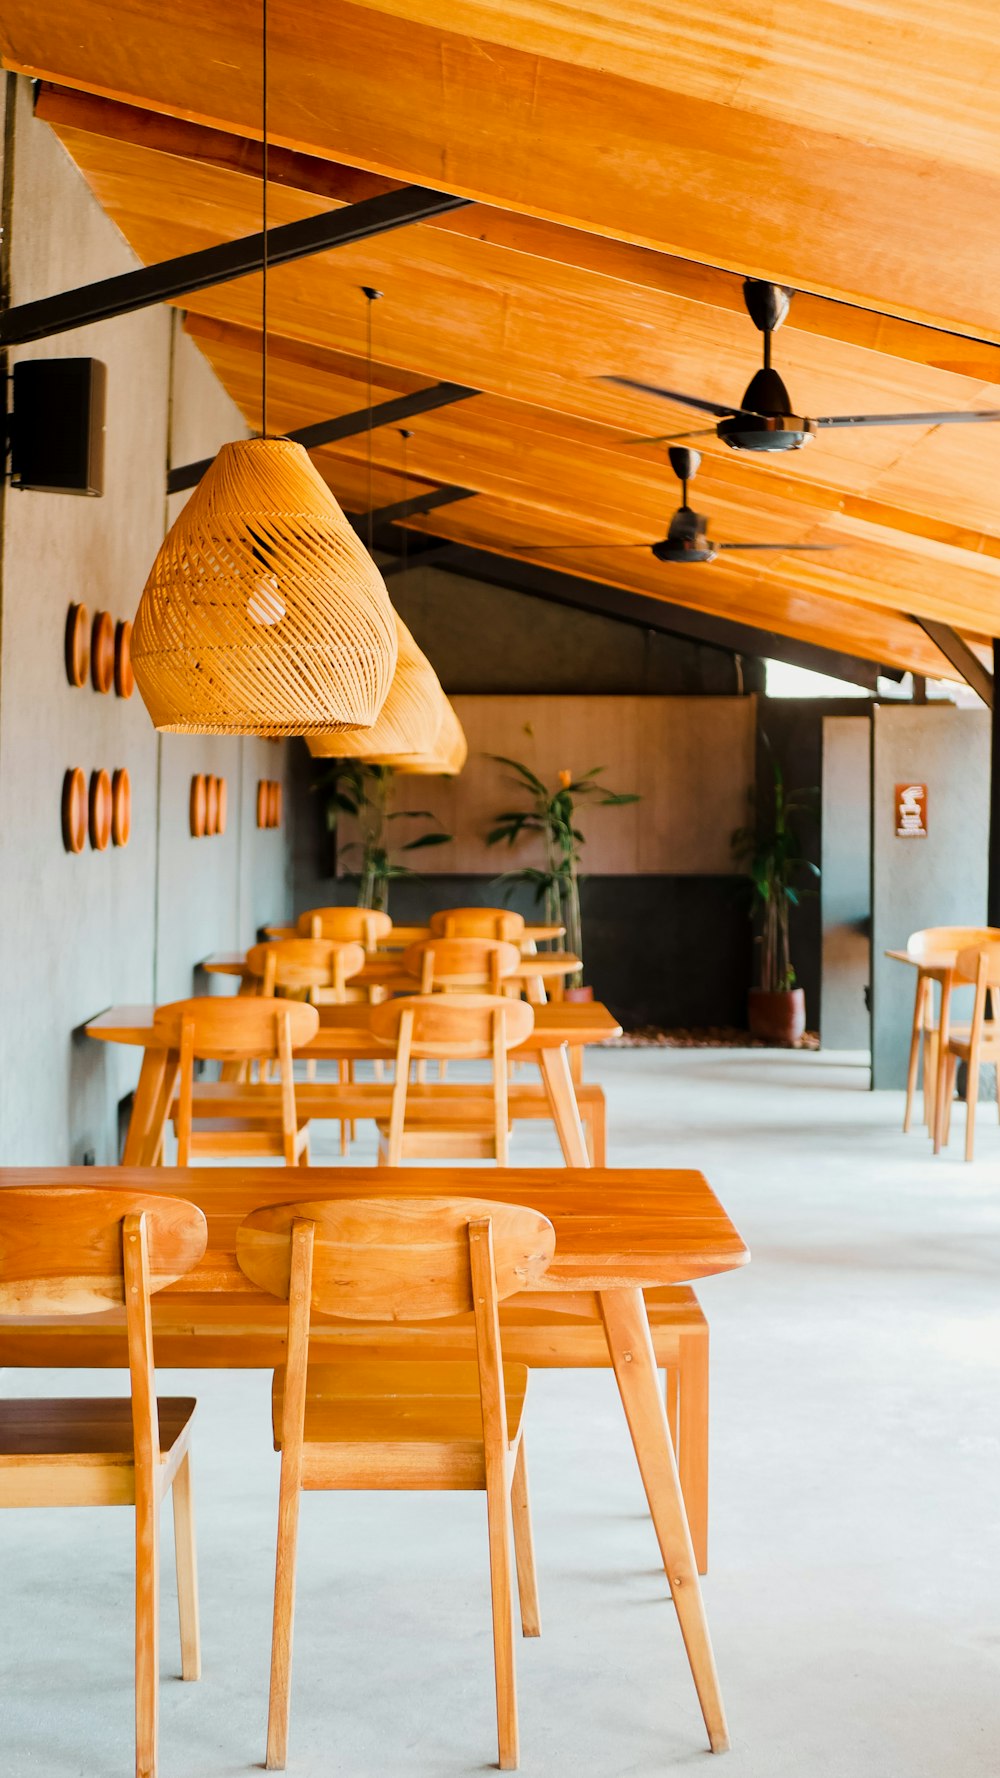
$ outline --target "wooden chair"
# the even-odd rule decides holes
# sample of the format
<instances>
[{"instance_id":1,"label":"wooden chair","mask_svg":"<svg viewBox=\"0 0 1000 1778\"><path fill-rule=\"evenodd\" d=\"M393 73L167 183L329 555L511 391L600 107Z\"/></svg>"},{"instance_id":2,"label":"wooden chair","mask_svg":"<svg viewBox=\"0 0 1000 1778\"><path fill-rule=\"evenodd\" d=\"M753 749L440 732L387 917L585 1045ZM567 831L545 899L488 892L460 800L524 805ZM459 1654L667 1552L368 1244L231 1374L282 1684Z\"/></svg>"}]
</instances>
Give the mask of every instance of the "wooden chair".
<instances>
[{"instance_id":1,"label":"wooden chair","mask_svg":"<svg viewBox=\"0 0 1000 1778\"><path fill-rule=\"evenodd\" d=\"M306 938L273 941L255 946L247 953L246 968L260 983L259 992L265 996L298 995L312 1005L345 1004L350 1000L368 999L368 994L350 990L347 984L364 969L367 954L359 942ZM349 1141L356 1133L350 1120L340 1120L340 1151L345 1157L349 1151ZM350 1061L336 1064L336 1079L354 1080L354 1064ZM308 1081L316 1079L316 1062L310 1058L305 1068Z\"/></svg>"},{"instance_id":2,"label":"wooden chair","mask_svg":"<svg viewBox=\"0 0 1000 1778\"><path fill-rule=\"evenodd\" d=\"M189 1452L194 1399L156 1399L149 1296L189 1272L205 1252L207 1233L203 1212L190 1203L131 1189L14 1188L0 1192L0 1322L13 1318L107 1313L125 1307L132 1399L0 1399L0 1507L135 1506L135 1685L137 1778L156 1778L159 1665L159 1522L161 1502L169 1490L173 1501L182 1670L185 1681L201 1677L194 1525ZM7 1627L11 1654L15 1650L16 1622Z\"/></svg>"},{"instance_id":3,"label":"wooden chair","mask_svg":"<svg viewBox=\"0 0 1000 1778\"><path fill-rule=\"evenodd\" d=\"M395 1047L395 1071L389 1123L379 1122L379 1163L397 1167L406 1156L495 1159L501 1166L509 1163L508 1050L525 1040L534 1026L534 1010L528 1003L499 996L433 994L392 999L372 1009L371 1032L380 1041ZM450 1121L448 1128L434 1129L423 1119L417 1128L407 1131L407 1100L411 1062L434 1058L441 1060L488 1060L492 1061L493 1121L491 1130L478 1123L466 1127Z\"/></svg>"},{"instance_id":4,"label":"wooden chair","mask_svg":"<svg viewBox=\"0 0 1000 1778\"><path fill-rule=\"evenodd\" d=\"M401 961L402 970L415 978L422 996L436 991L468 993L472 991L496 995L504 992L504 982L519 966L521 959L517 945L494 939L432 937L415 943L404 952Z\"/></svg>"},{"instance_id":5,"label":"wooden chair","mask_svg":"<svg viewBox=\"0 0 1000 1778\"><path fill-rule=\"evenodd\" d=\"M918 966L908 1062L906 1097L903 1128L904 1134L910 1131L919 1066L922 1058L923 1074L924 1122L932 1135L936 1128L935 1100L939 1068L939 1029L934 1006L934 975ZM906 950L916 957L938 957L952 955L977 943L1000 939L1000 929L977 927L936 927L916 931L908 937Z\"/></svg>"},{"instance_id":6,"label":"wooden chair","mask_svg":"<svg viewBox=\"0 0 1000 1778\"><path fill-rule=\"evenodd\" d=\"M307 910L298 917L297 928L299 936L344 941L360 941L367 953L372 955L377 949L379 942L388 936L392 928L392 920L388 914L373 910L354 907L338 906Z\"/></svg>"},{"instance_id":7,"label":"wooden chair","mask_svg":"<svg viewBox=\"0 0 1000 1778\"><path fill-rule=\"evenodd\" d=\"M366 956L363 946L358 941L339 941L321 938L301 938L260 943L251 948L245 959L245 967L259 982L259 993L270 998L278 994L300 994L311 1004L345 1004L348 998L348 982L364 969Z\"/></svg>"},{"instance_id":8,"label":"wooden chair","mask_svg":"<svg viewBox=\"0 0 1000 1778\"><path fill-rule=\"evenodd\" d=\"M997 1101L1000 1114L1000 1013L1000 939L999 935L990 942L979 942L959 952L953 968L953 983L974 985L974 999L971 1024L963 1027L950 1027L946 1008L942 1018L941 1037L943 1062L942 1077L942 1102L938 1109L935 1152L949 1141L957 1065L961 1059L966 1065L966 1128L965 1159L968 1163L974 1159L975 1120L979 1088L979 1070L984 1063L997 1066Z\"/></svg>"},{"instance_id":9,"label":"wooden chair","mask_svg":"<svg viewBox=\"0 0 1000 1778\"><path fill-rule=\"evenodd\" d=\"M430 917L429 925L431 936L450 938L489 938L519 945L525 928L524 917L507 909L466 907L437 912Z\"/></svg>"},{"instance_id":10,"label":"wooden chair","mask_svg":"<svg viewBox=\"0 0 1000 1778\"><path fill-rule=\"evenodd\" d=\"M447 1489L486 1491L500 1768L513 1770L519 1762L511 1589L511 1510L523 1635L540 1633L522 1422L528 1369L502 1363L497 1303L540 1279L553 1256L554 1236L550 1222L530 1209L468 1199L382 1199L340 1202L318 1201L268 1207L251 1213L237 1231L237 1261L253 1284L288 1302L287 1364L274 1374L273 1437L281 1458L274 1612L266 1767L281 1770L286 1764L299 1496L303 1489ZM471 1311L476 1319L476 1358L470 1363L364 1362L309 1366L311 1311L351 1320L391 1324L401 1317L426 1322Z\"/></svg>"},{"instance_id":11,"label":"wooden chair","mask_svg":"<svg viewBox=\"0 0 1000 1778\"><path fill-rule=\"evenodd\" d=\"M310 1041L318 1029L319 1017L315 1007L294 1001L247 997L204 996L169 1004L156 1010L153 1031L164 1045L179 1054L179 1091L171 1111L177 1136L177 1166L187 1166L195 1156L224 1154L230 1156L281 1155L287 1165L309 1164L308 1144L309 1122L300 1120L296 1108L292 1051ZM210 1098L199 1095L196 1126L194 1119L194 1061L211 1060L243 1066L255 1061L277 1062L278 1072L273 1112L249 1118L213 1118Z\"/></svg>"}]
</instances>

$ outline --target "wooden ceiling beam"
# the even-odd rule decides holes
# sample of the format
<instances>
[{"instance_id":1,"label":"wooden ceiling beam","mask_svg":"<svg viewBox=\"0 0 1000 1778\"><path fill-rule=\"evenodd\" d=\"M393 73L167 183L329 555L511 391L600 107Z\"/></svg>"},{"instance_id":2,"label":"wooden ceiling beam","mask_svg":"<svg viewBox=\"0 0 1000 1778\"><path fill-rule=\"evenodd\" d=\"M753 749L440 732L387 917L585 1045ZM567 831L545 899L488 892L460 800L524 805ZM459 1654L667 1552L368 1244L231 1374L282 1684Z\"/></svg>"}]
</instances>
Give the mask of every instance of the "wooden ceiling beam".
<instances>
[{"instance_id":1,"label":"wooden ceiling beam","mask_svg":"<svg viewBox=\"0 0 1000 1778\"><path fill-rule=\"evenodd\" d=\"M746 511L751 525L756 508L783 499L812 524L838 517L883 546L954 552L953 563L961 566L963 553L977 557L976 567L1000 558L1000 514L997 534L814 483L749 456L725 452L705 456L695 490L706 511L720 497ZM477 403L475 419L446 416L448 434L480 448L460 472L453 467L441 473L474 477L493 433L520 440L519 453L505 452L515 465L535 464L538 450L565 449L565 474L591 459L597 478L610 478L637 496L656 500L658 517L668 510L675 485L665 466L663 447L618 448L627 437L623 430L555 410L484 396ZM257 365L262 347L261 334L189 314L185 326L203 348L252 424L259 423ZM341 352L331 356L328 366L319 352L309 352L301 379L284 367L296 365L297 342L270 335L269 360L280 365L274 383L285 425L311 404L322 406L322 372L352 382L362 400L368 371L364 359ZM416 452L442 427L418 429ZM379 389L393 373L380 365L374 367L374 380ZM377 457L392 447L386 437L373 441Z\"/></svg>"},{"instance_id":2,"label":"wooden ceiling beam","mask_svg":"<svg viewBox=\"0 0 1000 1778\"><path fill-rule=\"evenodd\" d=\"M576 268L639 288L743 315L742 274L550 222L479 205L430 219L426 225L468 238L473 255L477 243ZM256 140L43 82L36 95L35 114L53 127L153 149L158 153L235 174L258 183L262 176L262 148ZM880 353L1000 384L1000 345L985 339L972 340L924 323L917 323L798 290L787 330L837 340ZM269 181L337 203L352 203L393 190L395 182L373 173L304 153L273 147L269 153Z\"/></svg>"},{"instance_id":3,"label":"wooden ceiling beam","mask_svg":"<svg viewBox=\"0 0 1000 1778\"><path fill-rule=\"evenodd\" d=\"M981 4L962 0L919 19L897 3L865 13L866 51L859 57L837 7L784 4L735 27L732 6L706 0L693 32L687 12L664 0L646 30L630 26L623 9L572 9L554 3L509 7L468 0L463 5L339 4L317 10L288 0L273 25L281 75L273 90L271 125L274 143L575 227L1000 343L994 291L1000 281L1000 239L976 223L995 212L1000 195L995 110L979 100L997 72L996 46L981 28ZM245 47L259 11L240 0L204 18L186 0L107 3L98 31L86 0L40 10L36 0L6 0L0 32L7 67L250 137L259 131L259 80ZM197 20L199 55L182 53Z\"/></svg>"}]
</instances>

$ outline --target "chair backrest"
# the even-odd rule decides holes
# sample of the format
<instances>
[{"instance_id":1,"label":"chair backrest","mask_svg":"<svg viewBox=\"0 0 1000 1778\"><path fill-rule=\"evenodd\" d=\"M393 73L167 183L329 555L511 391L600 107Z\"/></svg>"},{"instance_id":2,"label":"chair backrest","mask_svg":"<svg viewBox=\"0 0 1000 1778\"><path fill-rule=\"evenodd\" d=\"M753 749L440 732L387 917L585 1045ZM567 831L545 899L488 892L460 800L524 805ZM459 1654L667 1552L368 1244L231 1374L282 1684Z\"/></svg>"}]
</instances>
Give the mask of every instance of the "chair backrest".
<instances>
[{"instance_id":1,"label":"chair backrest","mask_svg":"<svg viewBox=\"0 0 1000 1778\"><path fill-rule=\"evenodd\" d=\"M432 915L429 924L431 935L451 938L489 938L519 944L524 931L525 923L523 916L508 909L466 907L442 911Z\"/></svg>"},{"instance_id":2,"label":"chair backrest","mask_svg":"<svg viewBox=\"0 0 1000 1778\"><path fill-rule=\"evenodd\" d=\"M506 1052L526 1039L534 1027L534 1009L529 1003L500 996L471 994L456 996L441 994L405 996L384 1002L372 1008L369 1027L377 1040L397 1047L397 1060L401 1059L404 1046L412 1058L467 1059L495 1058L498 1050Z\"/></svg>"},{"instance_id":3,"label":"chair backrest","mask_svg":"<svg viewBox=\"0 0 1000 1778\"><path fill-rule=\"evenodd\" d=\"M53 1186L0 1189L0 1322L25 1316L86 1315L125 1305L132 1401L133 1445L137 1481L151 1498L160 1461L159 1434L149 1296L192 1270L206 1252L207 1226L202 1210L187 1201L129 1188Z\"/></svg>"},{"instance_id":4,"label":"chair backrest","mask_svg":"<svg viewBox=\"0 0 1000 1778\"><path fill-rule=\"evenodd\" d=\"M486 1466L505 1472L507 1444L506 1407L498 1309L498 1301L534 1283L545 1273L554 1252L554 1232L548 1220L532 1209L482 1200L386 1197L369 1200L314 1200L262 1208L246 1218L237 1231L237 1262L251 1282L289 1303L285 1375L275 1372L276 1427L282 1448L282 1488L287 1461L296 1485L300 1485L309 1371L309 1330L312 1310L345 1318L385 1323L401 1319L431 1320L473 1310Z\"/></svg>"},{"instance_id":5,"label":"chair backrest","mask_svg":"<svg viewBox=\"0 0 1000 1778\"><path fill-rule=\"evenodd\" d=\"M361 942L369 953L374 952L380 940L386 938L393 928L389 914L364 908L337 906L307 910L298 917L297 928L299 936Z\"/></svg>"},{"instance_id":6,"label":"chair backrest","mask_svg":"<svg viewBox=\"0 0 1000 1778\"><path fill-rule=\"evenodd\" d=\"M520 962L520 953L516 945L493 939L431 937L414 943L405 951L401 960L403 970L419 981L421 994L428 994L437 989L454 991L476 989L497 994L503 979L516 970Z\"/></svg>"},{"instance_id":7,"label":"chair backrest","mask_svg":"<svg viewBox=\"0 0 1000 1778\"><path fill-rule=\"evenodd\" d=\"M988 927L959 927L944 926L918 930L908 937L906 949L916 956L955 953L982 942L1000 941L1000 929Z\"/></svg>"},{"instance_id":8,"label":"chair backrest","mask_svg":"<svg viewBox=\"0 0 1000 1778\"><path fill-rule=\"evenodd\" d=\"M343 1200L316 1200L269 1206L252 1212L237 1229L237 1259L241 1269L255 1285L287 1301L291 1288L292 1230L300 1221L313 1225L313 1257L309 1304L317 1312L343 1318L381 1322L429 1320L470 1311L475 1306L469 1255L469 1226L480 1220L491 1222L495 1290L498 1301L533 1285L547 1269L554 1250L554 1232L547 1218L532 1209L483 1200L459 1198L422 1198L414 1196Z\"/></svg>"},{"instance_id":9,"label":"chair backrest","mask_svg":"<svg viewBox=\"0 0 1000 1778\"><path fill-rule=\"evenodd\" d=\"M117 1186L87 1188L38 1186L0 1189L0 1318L100 1313L127 1303L123 1222L126 1217L146 1217L147 1290L152 1294L186 1274L204 1255L208 1231L202 1210L184 1200Z\"/></svg>"},{"instance_id":10,"label":"chair backrest","mask_svg":"<svg viewBox=\"0 0 1000 1778\"><path fill-rule=\"evenodd\" d=\"M973 982L983 989L1000 987L1000 932L990 941L975 943L961 950L956 957L953 974L956 982Z\"/></svg>"},{"instance_id":11,"label":"chair backrest","mask_svg":"<svg viewBox=\"0 0 1000 1778\"><path fill-rule=\"evenodd\" d=\"M319 1016L315 1008L304 1003L246 996L202 996L167 1004L155 1010L154 1031L162 1042L184 1054L187 1049L194 1058L228 1061L281 1058L283 1034L286 1030L292 1050L309 1042L318 1029Z\"/></svg>"},{"instance_id":12,"label":"chair backrest","mask_svg":"<svg viewBox=\"0 0 1000 1778\"><path fill-rule=\"evenodd\" d=\"M281 990L295 992L310 992L321 989L342 990L348 980L364 968L366 959L363 946L358 942L323 939L301 938L274 941L253 946L246 956L246 969L261 981L261 991L266 996Z\"/></svg>"}]
</instances>

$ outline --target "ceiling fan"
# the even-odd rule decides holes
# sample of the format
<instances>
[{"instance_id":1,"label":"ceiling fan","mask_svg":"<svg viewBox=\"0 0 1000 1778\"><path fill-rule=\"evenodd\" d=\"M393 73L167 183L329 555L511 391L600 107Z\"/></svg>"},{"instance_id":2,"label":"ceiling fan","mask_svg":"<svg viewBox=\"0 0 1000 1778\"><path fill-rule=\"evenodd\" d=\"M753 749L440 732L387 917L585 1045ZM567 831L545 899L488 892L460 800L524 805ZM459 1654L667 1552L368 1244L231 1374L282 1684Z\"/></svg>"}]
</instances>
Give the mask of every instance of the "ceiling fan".
<instances>
[{"instance_id":1,"label":"ceiling fan","mask_svg":"<svg viewBox=\"0 0 1000 1778\"><path fill-rule=\"evenodd\" d=\"M683 501L670 520L666 537L649 542L604 543L597 539L589 543L571 542L541 545L530 543L508 544L512 551L534 554L551 551L566 553L574 551L608 549L648 549L657 561L677 565L712 562L720 551L768 551L786 553L793 551L825 552L839 546L827 544L732 542L713 543L707 535L708 518L695 512L688 504L688 487L701 463L700 452L681 446L671 446L668 451L671 467L681 483Z\"/></svg>"},{"instance_id":2,"label":"ceiling fan","mask_svg":"<svg viewBox=\"0 0 1000 1778\"><path fill-rule=\"evenodd\" d=\"M649 394L717 416L717 424L704 430L628 441L635 444L660 443L679 438L716 436L732 449L760 452L798 450L821 430L893 425L935 425L945 423L991 422L1000 420L1000 410L926 412L827 416L814 419L795 414L784 382L771 363L771 337L786 318L794 291L781 286L749 278L743 282L743 297L749 316L763 336L763 366L752 378L739 405L729 406L625 377L609 376L600 379L643 393Z\"/></svg>"}]
</instances>

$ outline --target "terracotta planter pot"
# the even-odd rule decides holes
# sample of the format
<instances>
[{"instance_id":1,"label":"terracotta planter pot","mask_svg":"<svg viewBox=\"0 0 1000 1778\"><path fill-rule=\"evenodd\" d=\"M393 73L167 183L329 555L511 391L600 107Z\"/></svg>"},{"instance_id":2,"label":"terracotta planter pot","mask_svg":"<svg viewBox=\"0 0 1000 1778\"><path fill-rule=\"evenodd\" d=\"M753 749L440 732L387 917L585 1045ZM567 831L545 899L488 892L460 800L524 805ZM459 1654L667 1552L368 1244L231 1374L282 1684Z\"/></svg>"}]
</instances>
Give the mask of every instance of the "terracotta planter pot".
<instances>
[{"instance_id":1,"label":"terracotta planter pot","mask_svg":"<svg viewBox=\"0 0 1000 1778\"><path fill-rule=\"evenodd\" d=\"M590 1003L594 1000L593 988L589 984L575 987L567 987L564 991L564 1001L574 1003Z\"/></svg>"},{"instance_id":2,"label":"terracotta planter pot","mask_svg":"<svg viewBox=\"0 0 1000 1778\"><path fill-rule=\"evenodd\" d=\"M750 990L748 1019L751 1034L767 1042L779 1045L797 1046L805 1033L805 1003L804 992L800 987L782 991Z\"/></svg>"}]
</instances>

